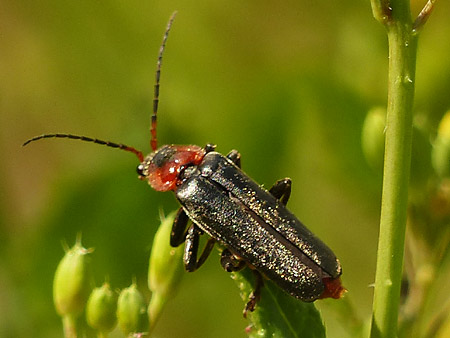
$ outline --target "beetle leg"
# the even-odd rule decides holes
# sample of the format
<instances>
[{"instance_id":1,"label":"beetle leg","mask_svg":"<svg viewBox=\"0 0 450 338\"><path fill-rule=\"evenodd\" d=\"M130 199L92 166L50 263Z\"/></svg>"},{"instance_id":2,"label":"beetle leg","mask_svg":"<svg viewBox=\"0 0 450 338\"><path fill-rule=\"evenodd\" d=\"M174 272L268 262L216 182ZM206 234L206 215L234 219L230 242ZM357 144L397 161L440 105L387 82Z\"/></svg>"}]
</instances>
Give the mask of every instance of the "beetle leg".
<instances>
[{"instance_id":1,"label":"beetle leg","mask_svg":"<svg viewBox=\"0 0 450 338\"><path fill-rule=\"evenodd\" d=\"M239 152L236 150L232 150L225 156L229 159L237 166L240 168L241 168L241 164L240 161L241 156Z\"/></svg>"},{"instance_id":2,"label":"beetle leg","mask_svg":"<svg viewBox=\"0 0 450 338\"><path fill-rule=\"evenodd\" d=\"M185 268L188 272L192 272L196 270L204 263L211 252L213 247L215 243L215 239L211 238L208 240L199 259L197 260L198 248L199 244L200 236L203 232L194 223L189 228L186 235L186 241L184 254L183 261L184 259Z\"/></svg>"},{"instance_id":3,"label":"beetle leg","mask_svg":"<svg viewBox=\"0 0 450 338\"><path fill-rule=\"evenodd\" d=\"M201 255L196 264L196 269L198 269L206 260L209 256L214 246L215 242L216 242L214 238L209 238L205 246Z\"/></svg>"},{"instance_id":4,"label":"beetle leg","mask_svg":"<svg viewBox=\"0 0 450 338\"><path fill-rule=\"evenodd\" d=\"M279 199L282 204L286 205L289 199L291 192L291 179L287 178L285 178L277 181L272 187L269 191L275 198Z\"/></svg>"},{"instance_id":5,"label":"beetle leg","mask_svg":"<svg viewBox=\"0 0 450 338\"><path fill-rule=\"evenodd\" d=\"M197 230L197 228L193 223L189 228L186 235L186 241L184 255L183 259L185 265L185 269L190 272L195 271L196 268L199 239L200 234Z\"/></svg>"},{"instance_id":6,"label":"beetle leg","mask_svg":"<svg viewBox=\"0 0 450 338\"><path fill-rule=\"evenodd\" d=\"M221 257L221 261L220 259L221 264L225 271L229 272L238 271L244 268L246 265L245 261L239 259L234 256L228 249L224 249L222 252Z\"/></svg>"},{"instance_id":7,"label":"beetle leg","mask_svg":"<svg viewBox=\"0 0 450 338\"><path fill-rule=\"evenodd\" d=\"M247 316L247 312L249 311L253 312L255 308L256 304L260 299L261 295L261 289L264 285L264 283L262 275L256 270L252 270L255 277L255 288L252 292L249 297L249 300L244 308L243 315L245 319Z\"/></svg>"},{"instance_id":8,"label":"beetle leg","mask_svg":"<svg viewBox=\"0 0 450 338\"><path fill-rule=\"evenodd\" d=\"M216 147L216 145L208 143L204 148L205 152L208 153L214 151Z\"/></svg>"},{"instance_id":9,"label":"beetle leg","mask_svg":"<svg viewBox=\"0 0 450 338\"><path fill-rule=\"evenodd\" d=\"M177 247L182 244L185 240L186 236L186 229L189 219L187 215L184 211L182 207L178 211L174 221L172 227L170 238L170 245L173 247Z\"/></svg>"}]
</instances>

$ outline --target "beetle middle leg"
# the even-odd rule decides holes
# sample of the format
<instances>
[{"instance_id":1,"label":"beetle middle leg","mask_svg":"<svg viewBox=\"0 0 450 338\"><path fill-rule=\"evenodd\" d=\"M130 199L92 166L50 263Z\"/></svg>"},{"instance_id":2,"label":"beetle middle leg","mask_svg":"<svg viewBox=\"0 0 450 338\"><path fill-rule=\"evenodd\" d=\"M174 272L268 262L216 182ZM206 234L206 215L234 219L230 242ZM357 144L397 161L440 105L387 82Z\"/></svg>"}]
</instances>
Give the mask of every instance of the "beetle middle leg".
<instances>
[{"instance_id":1,"label":"beetle middle leg","mask_svg":"<svg viewBox=\"0 0 450 338\"><path fill-rule=\"evenodd\" d=\"M215 243L215 239L211 238L208 240L199 259L197 261L198 248L200 239L200 235L204 233L196 224L192 224L189 228L186 235L184 257L183 257L185 268L188 272L192 272L198 269L204 263L211 252L213 248Z\"/></svg>"},{"instance_id":2,"label":"beetle middle leg","mask_svg":"<svg viewBox=\"0 0 450 338\"><path fill-rule=\"evenodd\" d=\"M279 199L282 204L286 205L289 199L291 192L291 179L287 178L285 178L277 181L272 187L269 191L275 198Z\"/></svg>"}]
</instances>

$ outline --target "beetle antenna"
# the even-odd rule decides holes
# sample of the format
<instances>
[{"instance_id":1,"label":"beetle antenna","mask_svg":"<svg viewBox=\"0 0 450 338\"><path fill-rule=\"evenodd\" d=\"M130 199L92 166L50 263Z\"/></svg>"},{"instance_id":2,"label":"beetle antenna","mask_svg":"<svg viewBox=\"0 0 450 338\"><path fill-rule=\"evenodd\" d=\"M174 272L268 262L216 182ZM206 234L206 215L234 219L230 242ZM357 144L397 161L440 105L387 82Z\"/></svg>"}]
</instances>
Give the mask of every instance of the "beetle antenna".
<instances>
[{"instance_id":1,"label":"beetle antenna","mask_svg":"<svg viewBox=\"0 0 450 338\"><path fill-rule=\"evenodd\" d=\"M157 114L159 99L159 94L160 74L162 62L162 58L165 47L172 24L177 12L175 11L171 16L168 22L163 38L162 44L161 44L158 56L154 90L153 109L153 113L151 119L151 147L153 151L157 151Z\"/></svg>"},{"instance_id":2,"label":"beetle antenna","mask_svg":"<svg viewBox=\"0 0 450 338\"><path fill-rule=\"evenodd\" d=\"M63 134L59 133L57 134L46 134L34 137L26 141L22 146L25 146L32 142L37 141L42 139L53 138L67 138L75 140L79 140L87 142L91 142L109 147L116 148L126 151L134 153L138 158L141 163L144 159L143 152L139 151L132 147L126 146L128 145L114 143L109 141L105 141L94 138L84 136L80 136L71 134Z\"/></svg>"}]
</instances>

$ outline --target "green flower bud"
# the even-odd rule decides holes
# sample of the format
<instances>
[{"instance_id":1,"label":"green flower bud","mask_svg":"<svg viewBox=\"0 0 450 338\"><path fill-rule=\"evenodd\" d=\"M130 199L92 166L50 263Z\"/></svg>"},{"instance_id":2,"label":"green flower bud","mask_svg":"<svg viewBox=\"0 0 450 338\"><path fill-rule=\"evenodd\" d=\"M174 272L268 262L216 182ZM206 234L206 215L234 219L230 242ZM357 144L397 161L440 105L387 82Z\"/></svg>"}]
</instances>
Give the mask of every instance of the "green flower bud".
<instances>
[{"instance_id":1,"label":"green flower bud","mask_svg":"<svg viewBox=\"0 0 450 338\"><path fill-rule=\"evenodd\" d=\"M153 243L150 257L148 279L148 284L149 288L152 292L152 296L148 310L150 321L150 327L153 328L167 300L175 294L184 272L182 261L184 246L180 246L176 248L170 247L170 236L173 222L177 212L173 212L166 217L162 217L161 225L155 235Z\"/></svg>"},{"instance_id":2,"label":"green flower bud","mask_svg":"<svg viewBox=\"0 0 450 338\"><path fill-rule=\"evenodd\" d=\"M173 294L184 272L182 261L183 251L183 245L176 248L170 247L170 237L172 226L177 212L172 212L167 217L163 218L161 224L156 233L153 242L149 264L149 273L148 284L149 288L153 293L157 293L169 297Z\"/></svg>"},{"instance_id":3,"label":"green flower bud","mask_svg":"<svg viewBox=\"0 0 450 338\"><path fill-rule=\"evenodd\" d=\"M385 136L386 114L386 109L383 107L375 107L369 111L365 119L362 130L362 150L367 162L372 168L378 172L382 172L384 160Z\"/></svg>"},{"instance_id":4,"label":"green flower bud","mask_svg":"<svg viewBox=\"0 0 450 338\"><path fill-rule=\"evenodd\" d=\"M450 177L450 110L444 116L441 121L439 125L438 132L434 145L432 152L432 163L435 170L437 174L441 177Z\"/></svg>"},{"instance_id":5,"label":"green flower bud","mask_svg":"<svg viewBox=\"0 0 450 338\"><path fill-rule=\"evenodd\" d=\"M93 328L103 333L107 333L113 330L116 324L117 294L112 291L108 283L104 283L102 287L96 288L92 291L89 297L86 309L86 315L87 323Z\"/></svg>"},{"instance_id":6,"label":"green flower bud","mask_svg":"<svg viewBox=\"0 0 450 338\"><path fill-rule=\"evenodd\" d=\"M82 246L80 241L78 241L71 249L67 251L64 257L59 264L54 277L53 292L54 301L56 309L59 315L64 316L70 316L74 318L78 317L83 311L90 293L93 280L90 267L90 259L89 255L93 249L87 249Z\"/></svg>"},{"instance_id":7,"label":"green flower bud","mask_svg":"<svg viewBox=\"0 0 450 338\"><path fill-rule=\"evenodd\" d=\"M130 287L123 289L119 295L117 307L117 317L119 325L123 333L128 336L129 334L140 333L146 331L148 326L148 322L145 302L141 293L139 292L135 283L133 283Z\"/></svg>"}]
</instances>

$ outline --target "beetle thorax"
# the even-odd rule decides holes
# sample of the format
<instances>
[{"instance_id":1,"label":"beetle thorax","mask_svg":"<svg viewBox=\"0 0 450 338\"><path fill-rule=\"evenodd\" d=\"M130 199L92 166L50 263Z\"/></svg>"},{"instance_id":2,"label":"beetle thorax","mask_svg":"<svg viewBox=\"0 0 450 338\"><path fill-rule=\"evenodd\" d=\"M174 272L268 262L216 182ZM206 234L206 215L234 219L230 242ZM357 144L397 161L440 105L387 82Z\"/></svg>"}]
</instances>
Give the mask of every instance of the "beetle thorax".
<instances>
[{"instance_id":1,"label":"beetle thorax","mask_svg":"<svg viewBox=\"0 0 450 338\"><path fill-rule=\"evenodd\" d=\"M187 146L171 145L164 145L156 151L147 156L141 164L136 168L141 179L147 179L152 188L158 191L163 191L174 190L180 181L180 175L186 167L200 164L205 154L205 150L199 146L191 145Z\"/></svg>"}]
</instances>

